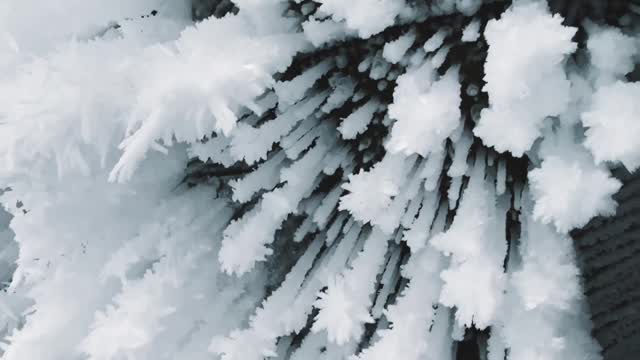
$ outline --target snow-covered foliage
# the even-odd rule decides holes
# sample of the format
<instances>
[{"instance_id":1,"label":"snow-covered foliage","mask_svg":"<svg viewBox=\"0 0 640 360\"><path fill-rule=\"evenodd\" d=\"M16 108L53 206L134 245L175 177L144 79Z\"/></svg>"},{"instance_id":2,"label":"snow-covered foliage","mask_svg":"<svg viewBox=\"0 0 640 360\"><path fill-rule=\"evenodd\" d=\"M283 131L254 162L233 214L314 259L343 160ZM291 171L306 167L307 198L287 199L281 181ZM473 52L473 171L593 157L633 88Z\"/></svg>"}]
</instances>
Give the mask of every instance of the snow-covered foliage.
<instances>
[{"instance_id":1,"label":"snow-covered foliage","mask_svg":"<svg viewBox=\"0 0 640 360\"><path fill-rule=\"evenodd\" d=\"M483 90L488 93L490 106L482 111L475 133L484 143L500 152L509 151L515 156L522 156L533 144L538 137L544 121L549 117L561 115L566 109L570 99L570 83L563 68L564 59L576 50L576 43L571 41L578 29L562 25L563 18L558 14L551 16L542 1L510 7L498 20L489 20L483 33L489 46L485 67L485 83Z\"/></svg>"},{"instance_id":2,"label":"snow-covered foliage","mask_svg":"<svg viewBox=\"0 0 640 360\"><path fill-rule=\"evenodd\" d=\"M461 341L474 343L483 359L599 360L599 347L592 338L569 232L597 216L615 213L614 195L622 185L609 171L618 165L632 172L640 166L640 5L576 9L576 0L136 0L60 0L56 1L6 0L0 2L0 205L0 358L10 360L224 359L441 360L464 358Z\"/></svg>"}]
</instances>

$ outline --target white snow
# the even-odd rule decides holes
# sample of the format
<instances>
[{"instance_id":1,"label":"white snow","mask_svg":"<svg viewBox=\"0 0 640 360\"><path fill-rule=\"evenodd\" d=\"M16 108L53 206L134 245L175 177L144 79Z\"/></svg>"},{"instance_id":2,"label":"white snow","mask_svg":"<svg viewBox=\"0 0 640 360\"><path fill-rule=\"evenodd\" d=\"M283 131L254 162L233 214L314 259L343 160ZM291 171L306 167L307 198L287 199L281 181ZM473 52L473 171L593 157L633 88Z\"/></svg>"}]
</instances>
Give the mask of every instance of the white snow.
<instances>
[{"instance_id":1,"label":"white snow","mask_svg":"<svg viewBox=\"0 0 640 360\"><path fill-rule=\"evenodd\" d=\"M447 35L448 35L448 31L446 29L443 29L439 30L428 39L423 46L424 51L427 53L433 52L442 46Z\"/></svg>"},{"instance_id":2,"label":"white snow","mask_svg":"<svg viewBox=\"0 0 640 360\"><path fill-rule=\"evenodd\" d=\"M553 223L560 232L564 233L574 228L584 226L593 217L600 215L610 215L615 213L616 203L611 198L621 187L621 182L611 176L610 172L605 168L594 163L593 159L586 149L573 143L572 135L568 129L561 129L554 135L548 134L540 149L542 160L541 166L530 171L528 176L530 183L531 196L534 200L533 217L544 224Z\"/></svg>"},{"instance_id":3,"label":"white snow","mask_svg":"<svg viewBox=\"0 0 640 360\"><path fill-rule=\"evenodd\" d=\"M330 19L320 21L312 17L302 24L305 36L314 46L318 47L326 43L344 40L351 32L345 26L343 22L336 22Z\"/></svg>"},{"instance_id":4,"label":"white snow","mask_svg":"<svg viewBox=\"0 0 640 360\"><path fill-rule=\"evenodd\" d=\"M344 139L354 139L359 134L364 132L371 121L375 113L379 109L380 105L376 99L370 100L350 114L347 118L343 119L342 123L338 128Z\"/></svg>"},{"instance_id":5,"label":"white snow","mask_svg":"<svg viewBox=\"0 0 640 360\"><path fill-rule=\"evenodd\" d=\"M475 41L481 36L480 31L480 21L476 20L475 20L471 22L464 28L461 40L464 42L473 42Z\"/></svg>"},{"instance_id":6,"label":"white snow","mask_svg":"<svg viewBox=\"0 0 640 360\"><path fill-rule=\"evenodd\" d=\"M415 32L409 32L402 35L397 39L393 41L386 43L383 49L383 57L391 63L395 64L399 62L403 58L407 51L413 44L415 40Z\"/></svg>"},{"instance_id":7,"label":"white snow","mask_svg":"<svg viewBox=\"0 0 640 360\"><path fill-rule=\"evenodd\" d=\"M587 49L589 53L591 63L599 72L598 76L605 77L605 82L607 77L613 78L627 74L633 70L636 56L640 55L640 43L637 39L625 34L618 28L606 27L601 28L594 26L589 33L587 43Z\"/></svg>"},{"instance_id":8,"label":"white snow","mask_svg":"<svg viewBox=\"0 0 640 360\"><path fill-rule=\"evenodd\" d=\"M587 129L584 144L591 152L598 163L607 161L620 162L631 172L640 166L640 145L638 141L640 134L640 104L638 100L640 96L640 82L630 83L618 81L598 88L594 94L588 109L581 116L582 122Z\"/></svg>"},{"instance_id":9,"label":"white snow","mask_svg":"<svg viewBox=\"0 0 640 360\"><path fill-rule=\"evenodd\" d=\"M568 232L596 216L614 214L620 183L609 170L622 163L630 172L640 167L640 84L627 77L640 59L639 38L625 17L618 26L601 26L587 20L576 22L586 36L574 39L577 30L549 11L544 0L517 0L493 21L485 16L500 5L474 0L411 1L405 0L232 0L240 11L195 22L190 17L191 1L0 0L0 284L0 357L7 360L114 359L261 360L265 358L301 360L450 360L468 328L491 329L489 338L479 340L482 359L494 360L539 359L598 359L599 348L591 337L579 271ZM475 63L488 44L483 84L468 73L467 60ZM529 171L525 179L510 156L522 157ZM205 6L228 6L231 1L206 1ZM483 106L480 86L488 94L488 108ZM505 226L518 220L520 232Z\"/></svg>"},{"instance_id":10,"label":"white snow","mask_svg":"<svg viewBox=\"0 0 640 360\"><path fill-rule=\"evenodd\" d=\"M575 51L577 45L571 41L577 29L562 25L562 16L550 14L543 2L519 2L513 5L497 20L491 20L487 23L484 34L489 46L484 79L486 83L482 90L489 94L490 107L482 110L480 119L474 130L475 135L482 139L484 143L500 152L508 151L519 157L529 150L540 134L544 121L547 117L560 115L567 108L570 98L570 85L563 68L563 62L567 55Z\"/></svg>"},{"instance_id":11,"label":"white snow","mask_svg":"<svg viewBox=\"0 0 640 360\"><path fill-rule=\"evenodd\" d=\"M457 128L460 122L460 88L457 69L450 69L445 75L438 79L434 79L434 71L430 64L426 63L420 67L409 71L398 78L398 84L394 92L394 102L388 106L389 117L396 119L391 131L391 137L386 145L387 149L393 153L418 154L425 156L433 152L438 152L442 150L444 140Z\"/></svg>"},{"instance_id":12,"label":"white snow","mask_svg":"<svg viewBox=\"0 0 640 360\"><path fill-rule=\"evenodd\" d=\"M357 31L359 36L363 38L367 38L382 31L386 28L394 24L395 19L404 9L406 5L404 0L354 0L347 2L340 0L319 0L320 6L318 11L331 15L335 22L344 21L348 28Z\"/></svg>"}]
</instances>

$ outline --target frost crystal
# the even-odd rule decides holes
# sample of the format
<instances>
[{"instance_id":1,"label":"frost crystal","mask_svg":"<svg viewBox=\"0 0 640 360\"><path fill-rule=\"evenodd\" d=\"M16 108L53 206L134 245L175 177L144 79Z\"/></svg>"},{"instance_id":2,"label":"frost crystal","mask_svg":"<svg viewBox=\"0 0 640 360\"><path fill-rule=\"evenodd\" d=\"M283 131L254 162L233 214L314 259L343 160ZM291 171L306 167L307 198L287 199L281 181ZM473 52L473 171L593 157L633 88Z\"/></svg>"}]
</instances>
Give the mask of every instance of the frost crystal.
<instances>
[{"instance_id":1,"label":"frost crystal","mask_svg":"<svg viewBox=\"0 0 640 360\"><path fill-rule=\"evenodd\" d=\"M56 1L4 0L0 2L0 286L0 358L8 360L208 360L389 360L451 360L476 354L467 360L599 360L601 350L593 339L608 329L591 329L581 275L570 235L596 217L615 214L621 182L612 175L640 168L640 72L640 13L632 1L601 5L557 0L410 0L60 0Z\"/></svg>"},{"instance_id":2,"label":"frost crystal","mask_svg":"<svg viewBox=\"0 0 640 360\"><path fill-rule=\"evenodd\" d=\"M482 89L489 94L490 107L483 110L478 124L474 132L484 143L500 152L509 151L515 156L522 156L539 136L545 118L560 115L568 107L570 84L563 69L563 62L567 55L575 51L577 45L571 41L577 29L562 25L562 18L558 15L551 15L541 2L521 2L508 10L497 20L488 21L484 34L489 46L485 68L485 78L486 84Z\"/></svg>"}]
</instances>

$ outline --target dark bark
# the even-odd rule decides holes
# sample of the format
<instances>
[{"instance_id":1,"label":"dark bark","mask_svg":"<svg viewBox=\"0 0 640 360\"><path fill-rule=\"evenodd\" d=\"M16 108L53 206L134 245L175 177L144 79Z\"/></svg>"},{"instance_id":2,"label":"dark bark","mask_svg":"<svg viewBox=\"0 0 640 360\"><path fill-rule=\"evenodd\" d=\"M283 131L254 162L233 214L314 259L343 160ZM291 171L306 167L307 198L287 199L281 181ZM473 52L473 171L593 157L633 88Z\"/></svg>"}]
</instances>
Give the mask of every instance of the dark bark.
<instances>
[{"instance_id":1,"label":"dark bark","mask_svg":"<svg viewBox=\"0 0 640 360\"><path fill-rule=\"evenodd\" d=\"M632 360L640 357L640 172L630 174L621 168L614 173L624 182L624 186L616 196L619 205L615 216L605 218L601 217L593 220L584 228L573 233L578 257L585 281L585 292L591 312L594 325L593 334L602 346L605 360Z\"/></svg>"}]
</instances>

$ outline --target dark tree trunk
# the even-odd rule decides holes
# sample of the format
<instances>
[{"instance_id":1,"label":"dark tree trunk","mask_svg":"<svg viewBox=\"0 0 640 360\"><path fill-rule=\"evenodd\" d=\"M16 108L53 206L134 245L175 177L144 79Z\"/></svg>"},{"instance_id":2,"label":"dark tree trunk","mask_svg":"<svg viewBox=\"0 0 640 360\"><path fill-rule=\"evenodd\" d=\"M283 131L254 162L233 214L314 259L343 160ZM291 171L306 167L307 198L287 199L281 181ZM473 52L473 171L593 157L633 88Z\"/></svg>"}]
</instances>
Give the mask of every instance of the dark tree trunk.
<instances>
[{"instance_id":1,"label":"dark tree trunk","mask_svg":"<svg viewBox=\"0 0 640 360\"><path fill-rule=\"evenodd\" d=\"M640 171L631 174L619 168L614 174L624 182L624 186L616 196L619 205L616 215L612 217L594 219L584 228L573 233L577 252L585 280L585 291L591 311L594 326L593 334L602 346L605 360L627 360L640 359Z\"/></svg>"}]
</instances>

